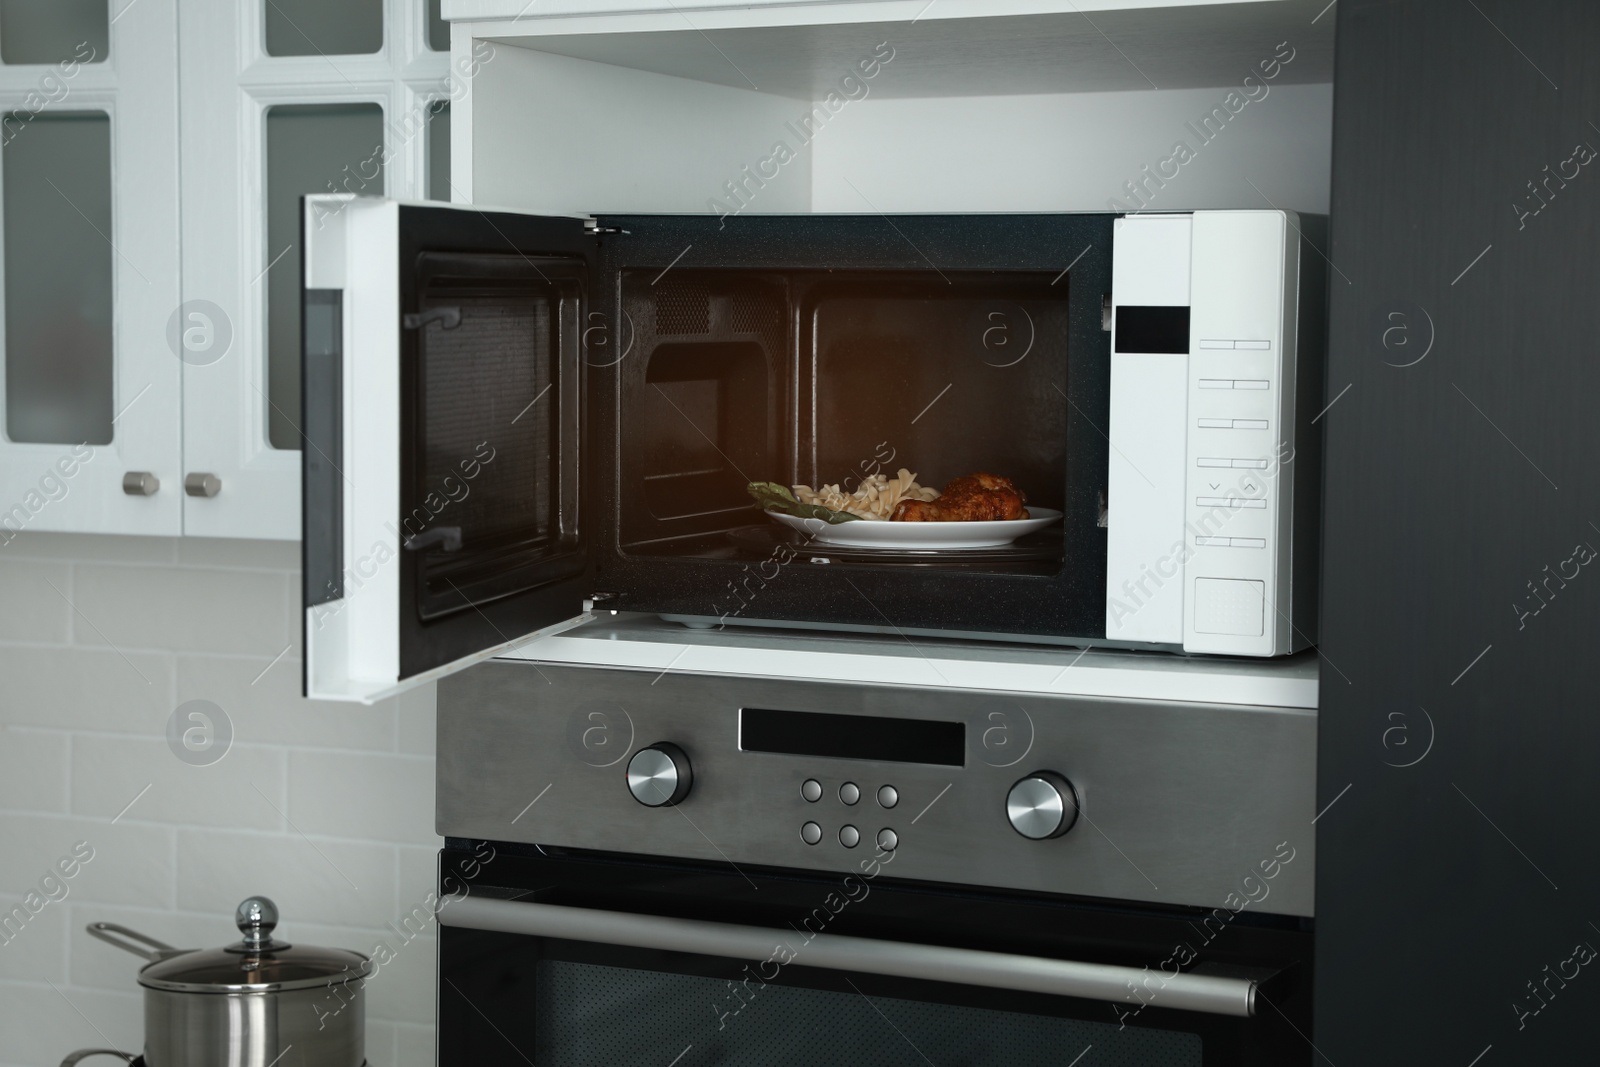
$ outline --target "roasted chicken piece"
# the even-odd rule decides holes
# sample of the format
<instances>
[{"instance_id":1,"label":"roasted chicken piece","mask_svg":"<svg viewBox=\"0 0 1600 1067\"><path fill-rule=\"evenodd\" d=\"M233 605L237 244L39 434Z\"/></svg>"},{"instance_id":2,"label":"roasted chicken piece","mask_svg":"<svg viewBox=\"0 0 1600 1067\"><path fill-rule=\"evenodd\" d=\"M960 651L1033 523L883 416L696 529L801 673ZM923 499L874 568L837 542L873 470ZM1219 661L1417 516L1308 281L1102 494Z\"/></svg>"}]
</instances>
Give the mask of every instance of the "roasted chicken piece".
<instances>
[{"instance_id":1,"label":"roasted chicken piece","mask_svg":"<svg viewBox=\"0 0 1600 1067\"><path fill-rule=\"evenodd\" d=\"M1018 520L1028 518L1029 514L1025 508L1026 496L1007 478L981 472L953 479L945 486L940 496L931 501L900 500L891 517L891 521L926 522Z\"/></svg>"}]
</instances>

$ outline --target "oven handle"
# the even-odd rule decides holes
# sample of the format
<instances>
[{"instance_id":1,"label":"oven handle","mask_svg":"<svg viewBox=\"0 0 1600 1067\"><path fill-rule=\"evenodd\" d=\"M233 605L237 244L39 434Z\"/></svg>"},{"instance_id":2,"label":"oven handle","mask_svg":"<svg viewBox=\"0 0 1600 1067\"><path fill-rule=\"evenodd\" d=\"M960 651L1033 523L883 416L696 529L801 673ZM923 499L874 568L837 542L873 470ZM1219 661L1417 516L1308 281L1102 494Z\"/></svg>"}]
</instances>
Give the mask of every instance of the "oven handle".
<instances>
[{"instance_id":1,"label":"oven handle","mask_svg":"<svg viewBox=\"0 0 1600 1067\"><path fill-rule=\"evenodd\" d=\"M1246 1018L1254 1016L1257 984L1271 972L1254 975L1184 972L1168 974L1160 970L821 933L809 937L798 931L521 901L469 897L447 901L436 917L443 926L741 959L766 960L784 943L801 966L1136 1004Z\"/></svg>"}]
</instances>

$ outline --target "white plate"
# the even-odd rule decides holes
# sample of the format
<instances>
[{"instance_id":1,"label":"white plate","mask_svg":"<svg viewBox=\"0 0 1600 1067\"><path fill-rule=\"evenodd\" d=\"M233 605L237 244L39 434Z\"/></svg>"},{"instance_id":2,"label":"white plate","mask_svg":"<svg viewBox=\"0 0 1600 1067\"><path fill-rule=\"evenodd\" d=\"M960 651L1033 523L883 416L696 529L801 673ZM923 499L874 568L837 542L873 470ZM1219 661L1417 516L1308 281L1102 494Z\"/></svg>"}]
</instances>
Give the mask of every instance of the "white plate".
<instances>
[{"instance_id":1,"label":"white plate","mask_svg":"<svg viewBox=\"0 0 1600 1067\"><path fill-rule=\"evenodd\" d=\"M801 518L770 511L765 513L772 519L814 538L816 542L849 547L909 550L973 549L1005 546L1025 535L1041 529L1059 520L1063 514L1059 511L1029 506L1029 519L971 522L902 522L863 520L832 524L820 519Z\"/></svg>"}]
</instances>

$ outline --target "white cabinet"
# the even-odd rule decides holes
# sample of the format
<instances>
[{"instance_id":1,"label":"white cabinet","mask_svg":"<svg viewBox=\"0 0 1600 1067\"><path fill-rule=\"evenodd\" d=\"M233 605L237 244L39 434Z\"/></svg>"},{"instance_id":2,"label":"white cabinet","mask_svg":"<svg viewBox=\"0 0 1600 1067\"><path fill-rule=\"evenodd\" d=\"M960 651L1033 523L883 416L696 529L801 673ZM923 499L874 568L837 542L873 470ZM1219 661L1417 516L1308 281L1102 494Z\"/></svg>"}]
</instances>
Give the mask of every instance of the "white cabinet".
<instances>
[{"instance_id":1,"label":"white cabinet","mask_svg":"<svg viewBox=\"0 0 1600 1067\"><path fill-rule=\"evenodd\" d=\"M0 384L0 541L23 529L293 539L300 538L299 195L332 192L448 199L449 98L463 83L449 79L448 33L434 0L110 0L105 12L84 13L85 5L6 4L0 12L0 232L5 237L3 374Z\"/></svg>"},{"instance_id":2,"label":"white cabinet","mask_svg":"<svg viewBox=\"0 0 1600 1067\"><path fill-rule=\"evenodd\" d=\"M442 127L435 103L449 100L448 53L429 48L427 0L385 0L337 5L251 1L180 0L183 94L183 296L186 306L215 321L216 337L228 336L228 348L191 361L184 370L184 470L215 474L221 491L184 499L186 535L299 539L301 455L299 307L301 238L296 225L299 195L330 192L448 199L448 188L430 188L430 157L435 162L434 185L442 185ZM340 45L365 52L332 54Z\"/></svg>"},{"instance_id":3,"label":"white cabinet","mask_svg":"<svg viewBox=\"0 0 1600 1067\"><path fill-rule=\"evenodd\" d=\"M0 442L0 543L26 529L175 535L181 530L180 387L182 364L167 343L168 322L179 303L178 91L175 0L144 0L136 5L112 4L120 13L80 22L41 6L9 5L0 14L0 193L3 205L5 319Z\"/></svg>"}]
</instances>

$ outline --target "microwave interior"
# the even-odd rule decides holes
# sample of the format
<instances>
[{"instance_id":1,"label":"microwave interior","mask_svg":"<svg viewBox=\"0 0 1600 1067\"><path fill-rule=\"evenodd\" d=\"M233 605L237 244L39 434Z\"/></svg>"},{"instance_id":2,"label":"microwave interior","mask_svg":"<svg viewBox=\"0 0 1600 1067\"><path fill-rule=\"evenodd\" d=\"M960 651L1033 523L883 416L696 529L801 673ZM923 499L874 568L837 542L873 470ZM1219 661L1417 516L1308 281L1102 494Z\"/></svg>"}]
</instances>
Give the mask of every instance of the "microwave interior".
<instances>
[{"instance_id":1,"label":"microwave interior","mask_svg":"<svg viewBox=\"0 0 1600 1067\"><path fill-rule=\"evenodd\" d=\"M758 621L849 629L1096 638L1103 635L1109 350L1107 319L1113 214L749 217L723 227L711 216L600 217L595 262L515 253L418 236L405 298L416 308L408 373L411 460L403 470L413 573L410 598L422 668L449 661L463 646L446 635L489 622L483 606L584 571L601 605L710 625ZM870 475L906 470L932 489L978 471L1010 478L1032 507L1062 512L1062 519L1005 547L936 552L838 549L769 521L746 489L753 481L855 490ZM432 522L428 500L448 501L450 477L471 489ZM476 455L476 474L466 482L461 458ZM460 615L482 620L436 627Z\"/></svg>"}]
</instances>

